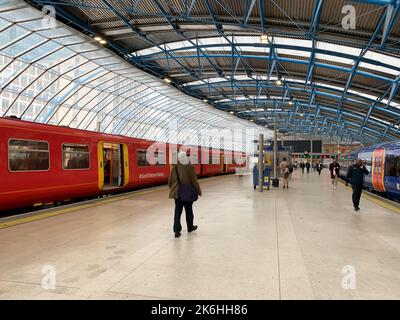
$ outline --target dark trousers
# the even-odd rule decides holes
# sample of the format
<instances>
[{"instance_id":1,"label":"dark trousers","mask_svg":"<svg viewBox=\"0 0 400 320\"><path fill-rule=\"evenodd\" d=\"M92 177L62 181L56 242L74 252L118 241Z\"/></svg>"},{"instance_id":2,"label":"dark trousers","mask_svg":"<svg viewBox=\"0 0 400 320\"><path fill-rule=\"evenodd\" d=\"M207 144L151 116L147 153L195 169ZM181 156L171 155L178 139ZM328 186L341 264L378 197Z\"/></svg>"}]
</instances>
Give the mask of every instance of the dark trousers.
<instances>
[{"instance_id":1,"label":"dark trousers","mask_svg":"<svg viewBox=\"0 0 400 320\"><path fill-rule=\"evenodd\" d=\"M180 222L183 209L184 208L185 208L187 227L190 231L193 227L193 219L194 219L192 206L194 202L188 202L182 201L178 199L175 199L175 209L174 222L173 231L176 233L181 231L182 229L181 222Z\"/></svg>"},{"instance_id":2,"label":"dark trousers","mask_svg":"<svg viewBox=\"0 0 400 320\"><path fill-rule=\"evenodd\" d=\"M357 208L359 205L362 192L363 188L363 185L352 185L353 194L352 195L352 199L354 207Z\"/></svg>"}]
</instances>

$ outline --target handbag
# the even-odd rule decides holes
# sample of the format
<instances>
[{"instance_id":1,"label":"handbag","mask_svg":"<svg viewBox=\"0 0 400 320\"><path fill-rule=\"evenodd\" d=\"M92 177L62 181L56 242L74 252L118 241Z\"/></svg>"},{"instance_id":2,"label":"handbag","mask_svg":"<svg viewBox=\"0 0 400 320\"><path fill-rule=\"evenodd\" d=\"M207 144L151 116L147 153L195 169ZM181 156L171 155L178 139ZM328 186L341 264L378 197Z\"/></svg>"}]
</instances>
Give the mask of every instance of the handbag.
<instances>
[{"instance_id":1,"label":"handbag","mask_svg":"<svg viewBox=\"0 0 400 320\"><path fill-rule=\"evenodd\" d=\"M197 200L198 200L198 194L196 188L191 184L185 184L181 183L178 172L177 167L178 166L175 166L175 170L177 175L178 183L178 194L179 200L186 202L193 202Z\"/></svg>"}]
</instances>

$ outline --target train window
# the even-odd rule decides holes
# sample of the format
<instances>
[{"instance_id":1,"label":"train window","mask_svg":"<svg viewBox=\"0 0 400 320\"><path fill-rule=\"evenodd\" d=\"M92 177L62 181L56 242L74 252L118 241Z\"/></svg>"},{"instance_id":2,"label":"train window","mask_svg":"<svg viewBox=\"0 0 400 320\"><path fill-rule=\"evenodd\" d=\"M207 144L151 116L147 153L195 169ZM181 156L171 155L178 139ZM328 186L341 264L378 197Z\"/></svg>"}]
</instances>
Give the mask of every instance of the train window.
<instances>
[{"instance_id":1,"label":"train window","mask_svg":"<svg viewBox=\"0 0 400 320\"><path fill-rule=\"evenodd\" d=\"M164 152L158 151L154 153L155 158L156 156L157 161L156 165L158 166L162 166L166 164L166 161Z\"/></svg>"},{"instance_id":2,"label":"train window","mask_svg":"<svg viewBox=\"0 0 400 320\"><path fill-rule=\"evenodd\" d=\"M193 165L199 164L198 157L198 156L197 152L193 152L190 157L190 160Z\"/></svg>"},{"instance_id":3,"label":"train window","mask_svg":"<svg viewBox=\"0 0 400 320\"><path fill-rule=\"evenodd\" d=\"M137 150L137 162L138 166L149 166L150 164L148 162L146 158L146 150ZM157 160L156 166L162 166L166 164L165 153L161 151L157 151L153 153L155 154L154 155Z\"/></svg>"},{"instance_id":4,"label":"train window","mask_svg":"<svg viewBox=\"0 0 400 320\"><path fill-rule=\"evenodd\" d=\"M396 156L391 156L386 158L385 166L386 168L386 175L388 176L399 177L400 175L400 157Z\"/></svg>"},{"instance_id":5,"label":"train window","mask_svg":"<svg viewBox=\"0 0 400 320\"><path fill-rule=\"evenodd\" d=\"M146 151L144 150L137 150L137 154L136 152L137 158L137 165L140 166L147 166L149 165L146 158Z\"/></svg>"},{"instance_id":6,"label":"train window","mask_svg":"<svg viewBox=\"0 0 400 320\"><path fill-rule=\"evenodd\" d=\"M39 141L22 140L10 139L9 142L9 167L10 171L28 171L49 170L50 163L49 156L49 146L47 142Z\"/></svg>"},{"instance_id":7,"label":"train window","mask_svg":"<svg viewBox=\"0 0 400 320\"><path fill-rule=\"evenodd\" d=\"M71 170L72 169L89 169L89 145L63 144L62 148L63 154L63 169Z\"/></svg>"}]
</instances>

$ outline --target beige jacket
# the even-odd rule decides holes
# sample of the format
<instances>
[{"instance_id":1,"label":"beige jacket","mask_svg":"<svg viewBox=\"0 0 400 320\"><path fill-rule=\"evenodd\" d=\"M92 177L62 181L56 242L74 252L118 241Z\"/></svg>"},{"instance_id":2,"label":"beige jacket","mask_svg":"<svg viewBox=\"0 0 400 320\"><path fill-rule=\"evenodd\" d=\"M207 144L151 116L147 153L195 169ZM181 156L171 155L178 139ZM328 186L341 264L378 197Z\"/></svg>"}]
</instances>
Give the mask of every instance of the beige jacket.
<instances>
[{"instance_id":1,"label":"beige jacket","mask_svg":"<svg viewBox=\"0 0 400 320\"><path fill-rule=\"evenodd\" d=\"M184 165L179 163L173 166L169 177L168 184L170 190L169 195L169 199L178 199L178 189L179 187L177 174L176 173L176 169L178 172L180 181L184 184L192 184L197 190L199 197L202 193L196 175L194 166L191 164L186 164Z\"/></svg>"}]
</instances>

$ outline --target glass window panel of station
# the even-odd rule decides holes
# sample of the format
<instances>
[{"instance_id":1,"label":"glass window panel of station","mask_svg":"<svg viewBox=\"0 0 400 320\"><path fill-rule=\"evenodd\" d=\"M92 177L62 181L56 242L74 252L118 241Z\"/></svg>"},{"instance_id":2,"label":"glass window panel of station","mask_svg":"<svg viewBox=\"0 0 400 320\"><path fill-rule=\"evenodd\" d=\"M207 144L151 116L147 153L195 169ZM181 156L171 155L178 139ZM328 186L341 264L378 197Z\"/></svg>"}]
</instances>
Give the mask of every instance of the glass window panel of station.
<instances>
[{"instance_id":1,"label":"glass window panel of station","mask_svg":"<svg viewBox=\"0 0 400 320\"><path fill-rule=\"evenodd\" d=\"M9 21L2 18L0 18L0 31L11 25L11 23Z\"/></svg>"},{"instance_id":2,"label":"glass window panel of station","mask_svg":"<svg viewBox=\"0 0 400 320\"><path fill-rule=\"evenodd\" d=\"M32 33L21 39L21 40L17 41L11 45L8 46L0 52L2 54L8 55L8 56L12 57L16 57L20 55L24 52L36 46L41 43L45 42L46 40L47 39L35 33Z\"/></svg>"},{"instance_id":3,"label":"glass window panel of station","mask_svg":"<svg viewBox=\"0 0 400 320\"><path fill-rule=\"evenodd\" d=\"M82 47L77 47L83 45L84 47L84 39L81 37L75 34L73 34L73 35L55 39L53 40L55 41L61 45L64 46L69 46L73 51L77 52L84 51L88 51L86 50L81 50L84 48Z\"/></svg>"},{"instance_id":4,"label":"glass window panel of station","mask_svg":"<svg viewBox=\"0 0 400 320\"><path fill-rule=\"evenodd\" d=\"M87 62L79 66L79 68L74 68L74 69L63 74L63 77L74 79L79 77L84 74L95 70L99 71L98 69L98 65L88 60ZM77 58L80 60L81 57Z\"/></svg>"},{"instance_id":5,"label":"glass window panel of station","mask_svg":"<svg viewBox=\"0 0 400 320\"><path fill-rule=\"evenodd\" d=\"M15 60L10 63L9 64L10 59L5 59L4 62L7 67L2 69L1 76L3 89L5 88L6 84L8 84L11 82L27 67L27 64L21 61L17 60Z\"/></svg>"},{"instance_id":6,"label":"glass window panel of station","mask_svg":"<svg viewBox=\"0 0 400 320\"><path fill-rule=\"evenodd\" d=\"M90 41L88 38L81 37L83 38L78 37L74 37L75 40L76 38L76 44L69 44L68 47L75 52L80 53L89 52L98 50L99 47L93 42L93 43L87 42Z\"/></svg>"},{"instance_id":7,"label":"glass window panel of station","mask_svg":"<svg viewBox=\"0 0 400 320\"><path fill-rule=\"evenodd\" d=\"M82 52L81 55L90 60L91 60L95 59L96 61L99 60L111 57L113 55L108 51L103 49L99 49L97 50L86 52Z\"/></svg>"},{"instance_id":8,"label":"glass window panel of station","mask_svg":"<svg viewBox=\"0 0 400 320\"><path fill-rule=\"evenodd\" d=\"M67 68L72 66L73 64L71 60L69 60L75 53L73 52L69 49L64 47L59 50L48 55L44 57L36 63L46 69L48 69L54 66L63 61L66 65L63 69L63 62L54 69L60 73L63 73Z\"/></svg>"},{"instance_id":9,"label":"glass window panel of station","mask_svg":"<svg viewBox=\"0 0 400 320\"><path fill-rule=\"evenodd\" d=\"M0 44L0 50L8 45L12 45L11 44L16 42L26 36L31 32L27 30L18 26L19 25L13 25L5 30L1 31Z\"/></svg>"},{"instance_id":10,"label":"glass window panel of station","mask_svg":"<svg viewBox=\"0 0 400 320\"><path fill-rule=\"evenodd\" d=\"M50 42L43 43L43 44L27 52L20 57L20 59L21 59L28 62L35 61L38 59L44 59L49 53L53 52L59 48L60 48L60 46L54 42L50 41Z\"/></svg>"},{"instance_id":11,"label":"glass window panel of station","mask_svg":"<svg viewBox=\"0 0 400 320\"><path fill-rule=\"evenodd\" d=\"M7 10L3 12L0 12L0 17L12 22L16 23L17 22L23 22L29 20L38 20L42 18L43 17L41 11L39 11L35 9L30 7L25 6L22 8L16 8L12 10Z\"/></svg>"},{"instance_id":12,"label":"glass window panel of station","mask_svg":"<svg viewBox=\"0 0 400 320\"><path fill-rule=\"evenodd\" d=\"M59 38L72 36L73 34L71 31L66 28L62 27L57 27L55 28L54 28L43 30L38 31L39 34L49 39L54 39ZM28 29L31 29L29 26Z\"/></svg>"}]
</instances>

